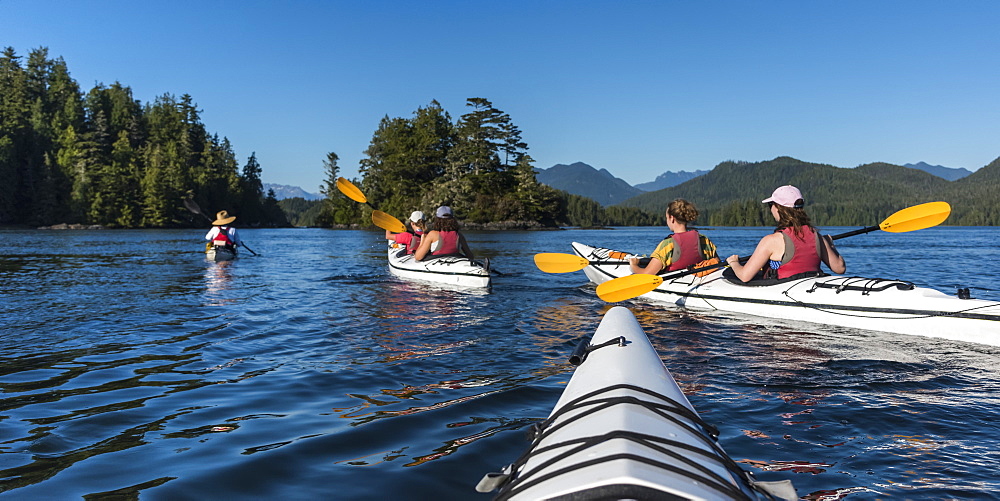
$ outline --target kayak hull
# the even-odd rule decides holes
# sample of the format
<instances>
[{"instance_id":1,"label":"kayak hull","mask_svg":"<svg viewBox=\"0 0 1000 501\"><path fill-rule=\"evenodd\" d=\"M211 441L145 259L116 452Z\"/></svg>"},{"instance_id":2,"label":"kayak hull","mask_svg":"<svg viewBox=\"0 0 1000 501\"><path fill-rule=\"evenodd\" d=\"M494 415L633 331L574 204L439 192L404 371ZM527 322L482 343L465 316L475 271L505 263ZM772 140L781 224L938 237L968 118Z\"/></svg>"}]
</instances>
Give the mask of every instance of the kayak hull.
<instances>
[{"instance_id":1,"label":"kayak hull","mask_svg":"<svg viewBox=\"0 0 1000 501\"><path fill-rule=\"evenodd\" d=\"M457 256L429 257L422 261L413 260L413 255L403 253L403 247L390 242L387 253L389 269L392 274L403 279L437 283L452 286L472 288L488 288L491 284L491 274L488 266L480 262Z\"/></svg>"},{"instance_id":2,"label":"kayak hull","mask_svg":"<svg viewBox=\"0 0 1000 501\"><path fill-rule=\"evenodd\" d=\"M223 247L214 247L206 250L206 258L211 261L219 262L232 260L236 258L236 253L230 249Z\"/></svg>"},{"instance_id":3,"label":"kayak hull","mask_svg":"<svg viewBox=\"0 0 1000 501\"><path fill-rule=\"evenodd\" d=\"M702 421L664 365L632 313L624 307L614 307L606 313L590 344L592 348L573 374L548 419L538 426L530 450L506 469L506 482L502 484L497 499L705 499L758 499L758 493L751 487L752 477L736 465L716 442L717 430Z\"/></svg>"},{"instance_id":4,"label":"kayak hull","mask_svg":"<svg viewBox=\"0 0 1000 501\"><path fill-rule=\"evenodd\" d=\"M689 275L665 281L652 291L639 297L690 309L722 311L781 319L954 340L1000 346L1000 302L974 299L961 299L930 288L918 287L906 281L859 277L827 275L786 281L773 285L749 286L728 277L725 269L720 269L704 277ZM631 273L628 264L602 264L588 266L584 271L592 282L599 284ZM611 250L573 242L574 253L592 260L607 260Z\"/></svg>"}]
</instances>

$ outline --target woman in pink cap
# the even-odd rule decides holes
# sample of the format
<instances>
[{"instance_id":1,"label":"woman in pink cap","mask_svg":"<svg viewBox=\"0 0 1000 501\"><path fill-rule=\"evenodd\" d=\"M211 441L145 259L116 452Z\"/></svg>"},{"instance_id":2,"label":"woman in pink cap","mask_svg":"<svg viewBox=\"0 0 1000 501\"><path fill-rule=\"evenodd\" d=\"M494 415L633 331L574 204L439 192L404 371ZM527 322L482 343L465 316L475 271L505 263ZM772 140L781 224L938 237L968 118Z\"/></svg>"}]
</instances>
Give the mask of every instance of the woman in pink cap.
<instances>
[{"instance_id":1,"label":"woman in pink cap","mask_svg":"<svg viewBox=\"0 0 1000 501\"><path fill-rule=\"evenodd\" d=\"M738 255L729 256L726 261L741 281L746 282L754 278L761 269L765 271L764 278L775 278L779 279L815 276L820 273L820 262L825 263L834 273L841 274L846 271L845 261L836 249L831 238L827 235L822 235L811 225L810 218L803 209L804 201L800 190L793 186L787 185L776 188L770 198L762 201L770 206L771 214L778 223L775 232L762 238L745 265L740 265Z\"/></svg>"},{"instance_id":2,"label":"woman in pink cap","mask_svg":"<svg viewBox=\"0 0 1000 501\"><path fill-rule=\"evenodd\" d=\"M413 211L409 218L409 223L413 232L393 233L386 229L386 239L405 246L407 254L413 254L417 249L420 243L421 236L426 232L426 224L424 220L424 215L422 211Z\"/></svg>"},{"instance_id":3,"label":"woman in pink cap","mask_svg":"<svg viewBox=\"0 0 1000 501\"><path fill-rule=\"evenodd\" d=\"M425 259L428 255L437 256L460 255L470 259L475 259L464 237L459 231L459 226L450 207L442 206L437 209L435 214L434 229L430 231L422 239L419 247L414 254L414 259L418 261Z\"/></svg>"}]
</instances>

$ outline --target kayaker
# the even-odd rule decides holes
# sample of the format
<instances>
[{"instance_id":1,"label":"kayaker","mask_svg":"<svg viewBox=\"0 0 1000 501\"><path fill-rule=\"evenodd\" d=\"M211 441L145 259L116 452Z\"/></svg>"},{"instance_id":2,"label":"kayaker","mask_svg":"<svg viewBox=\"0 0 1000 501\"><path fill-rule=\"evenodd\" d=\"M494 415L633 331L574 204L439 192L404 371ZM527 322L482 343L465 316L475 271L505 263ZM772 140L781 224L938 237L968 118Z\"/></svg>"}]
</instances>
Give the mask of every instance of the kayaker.
<instances>
[{"instance_id":1,"label":"kayaker","mask_svg":"<svg viewBox=\"0 0 1000 501\"><path fill-rule=\"evenodd\" d=\"M425 259L428 255L436 256L453 255L460 255L473 260L474 256L464 237L459 231L459 226L450 207L441 205L436 211L432 230L422 237L420 244L413 258L418 261Z\"/></svg>"},{"instance_id":2,"label":"kayaker","mask_svg":"<svg viewBox=\"0 0 1000 501\"><path fill-rule=\"evenodd\" d=\"M631 271L635 274L658 274L664 271L673 271L683 269L699 264L703 261L713 259L718 262L716 247L709 238L692 229L688 229L687 225L695 220L699 214L694 204L684 199L677 199L669 203L665 214L667 225L673 233L663 239L652 253L648 264L644 267L639 266L639 258L635 257L629 259Z\"/></svg>"},{"instance_id":3,"label":"kayaker","mask_svg":"<svg viewBox=\"0 0 1000 501\"><path fill-rule=\"evenodd\" d=\"M217 218L213 223L213 228L207 233L205 238L209 241L206 245L206 249L213 247L224 247L230 250L235 254L241 241L235 228L229 225L237 218L234 216L229 216L226 210L217 212Z\"/></svg>"},{"instance_id":4,"label":"kayaker","mask_svg":"<svg viewBox=\"0 0 1000 501\"><path fill-rule=\"evenodd\" d=\"M820 262L825 263L835 274L843 274L846 270L846 263L835 247L829 235L820 235L817 229L811 225L810 218L803 209L804 200L800 190L793 186L787 185L775 189L771 197L761 202L769 204L772 215L777 222L777 227L773 233L762 238L745 265L739 264L739 256L735 255L729 256L726 260L739 279L746 282L754 278L761 269L765 270L763 278L775 278L780 279L803 276L814 276L820 272Z\"/></svg>"},{"instance_id":5,"label":"kayaker","mask_svg":"<svg viewBox=\"0 0 1000 501\"><path fill-rule=\"evenodd\" d=\"M409 223L413 232L393 233L386 229L386 239L406 246L406 254L413 254L419 246L421 237L426 230L426 224L424 220L424 215L422 211L413 211L409 217Z\"/></svg>"}]
</instances>

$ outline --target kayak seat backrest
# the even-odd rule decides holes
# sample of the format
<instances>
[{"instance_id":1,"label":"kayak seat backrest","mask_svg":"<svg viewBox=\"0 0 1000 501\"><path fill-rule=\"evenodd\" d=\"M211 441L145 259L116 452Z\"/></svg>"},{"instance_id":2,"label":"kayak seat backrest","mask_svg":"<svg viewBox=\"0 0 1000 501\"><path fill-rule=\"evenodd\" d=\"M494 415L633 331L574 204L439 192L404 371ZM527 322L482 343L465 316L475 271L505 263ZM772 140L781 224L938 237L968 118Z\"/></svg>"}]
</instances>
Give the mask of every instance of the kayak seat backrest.
<instances>
[{"instance_id":1,"label":"kayak seat backrest","mask_svg":"<svg viewBox=\"0 0 1000 501\"><path fill-rule=\"evenodd\" d=\"M774 278L772 279L764 279L760 273L748 282L744 282L738 278L732 268L726 268L723 273L723 278L736 285L752 287L770 286L807 278L827 276L822 271L814 272L805 272L781 279Z\"/></svg>"}]
</instances>

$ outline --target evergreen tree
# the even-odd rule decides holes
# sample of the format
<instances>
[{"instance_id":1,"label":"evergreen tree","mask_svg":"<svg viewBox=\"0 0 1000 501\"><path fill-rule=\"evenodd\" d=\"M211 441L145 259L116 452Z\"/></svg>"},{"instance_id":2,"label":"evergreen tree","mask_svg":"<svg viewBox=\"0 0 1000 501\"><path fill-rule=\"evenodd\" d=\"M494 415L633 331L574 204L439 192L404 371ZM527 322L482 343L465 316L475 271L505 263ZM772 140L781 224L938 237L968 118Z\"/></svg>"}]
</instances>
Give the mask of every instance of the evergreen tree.
<instances>
[{"instance_id":1,"label":"evergreen tree","mask_svg":"<svg viewBox=\"0 0 1000 501\"><path fill-rule=\"evenodd\" d=\"M253 152L244 166L240 178L241 202L237 212L246 224L258 225L266 222L263 206L264 202L263 185L261 178L262 169L256 158L255 152Z\"/></svg>"},{"instance_id":2,"label":"evergreen tree","mask_svg":"<svg viewBox=\"0 0 1000 501\"><path fill-rule=\"evenodd\" d=\"M358 204L344 195L336 186L337 179L340 177L338 164L339 158L335 152L329 152L323 163L326 178L324 184L320 187L320 191L325 197L320 203L316 213L310 222L296 224L317 225L323 227L356 223L360 222L361 210Z\"/></svg>"}]
</instances>

